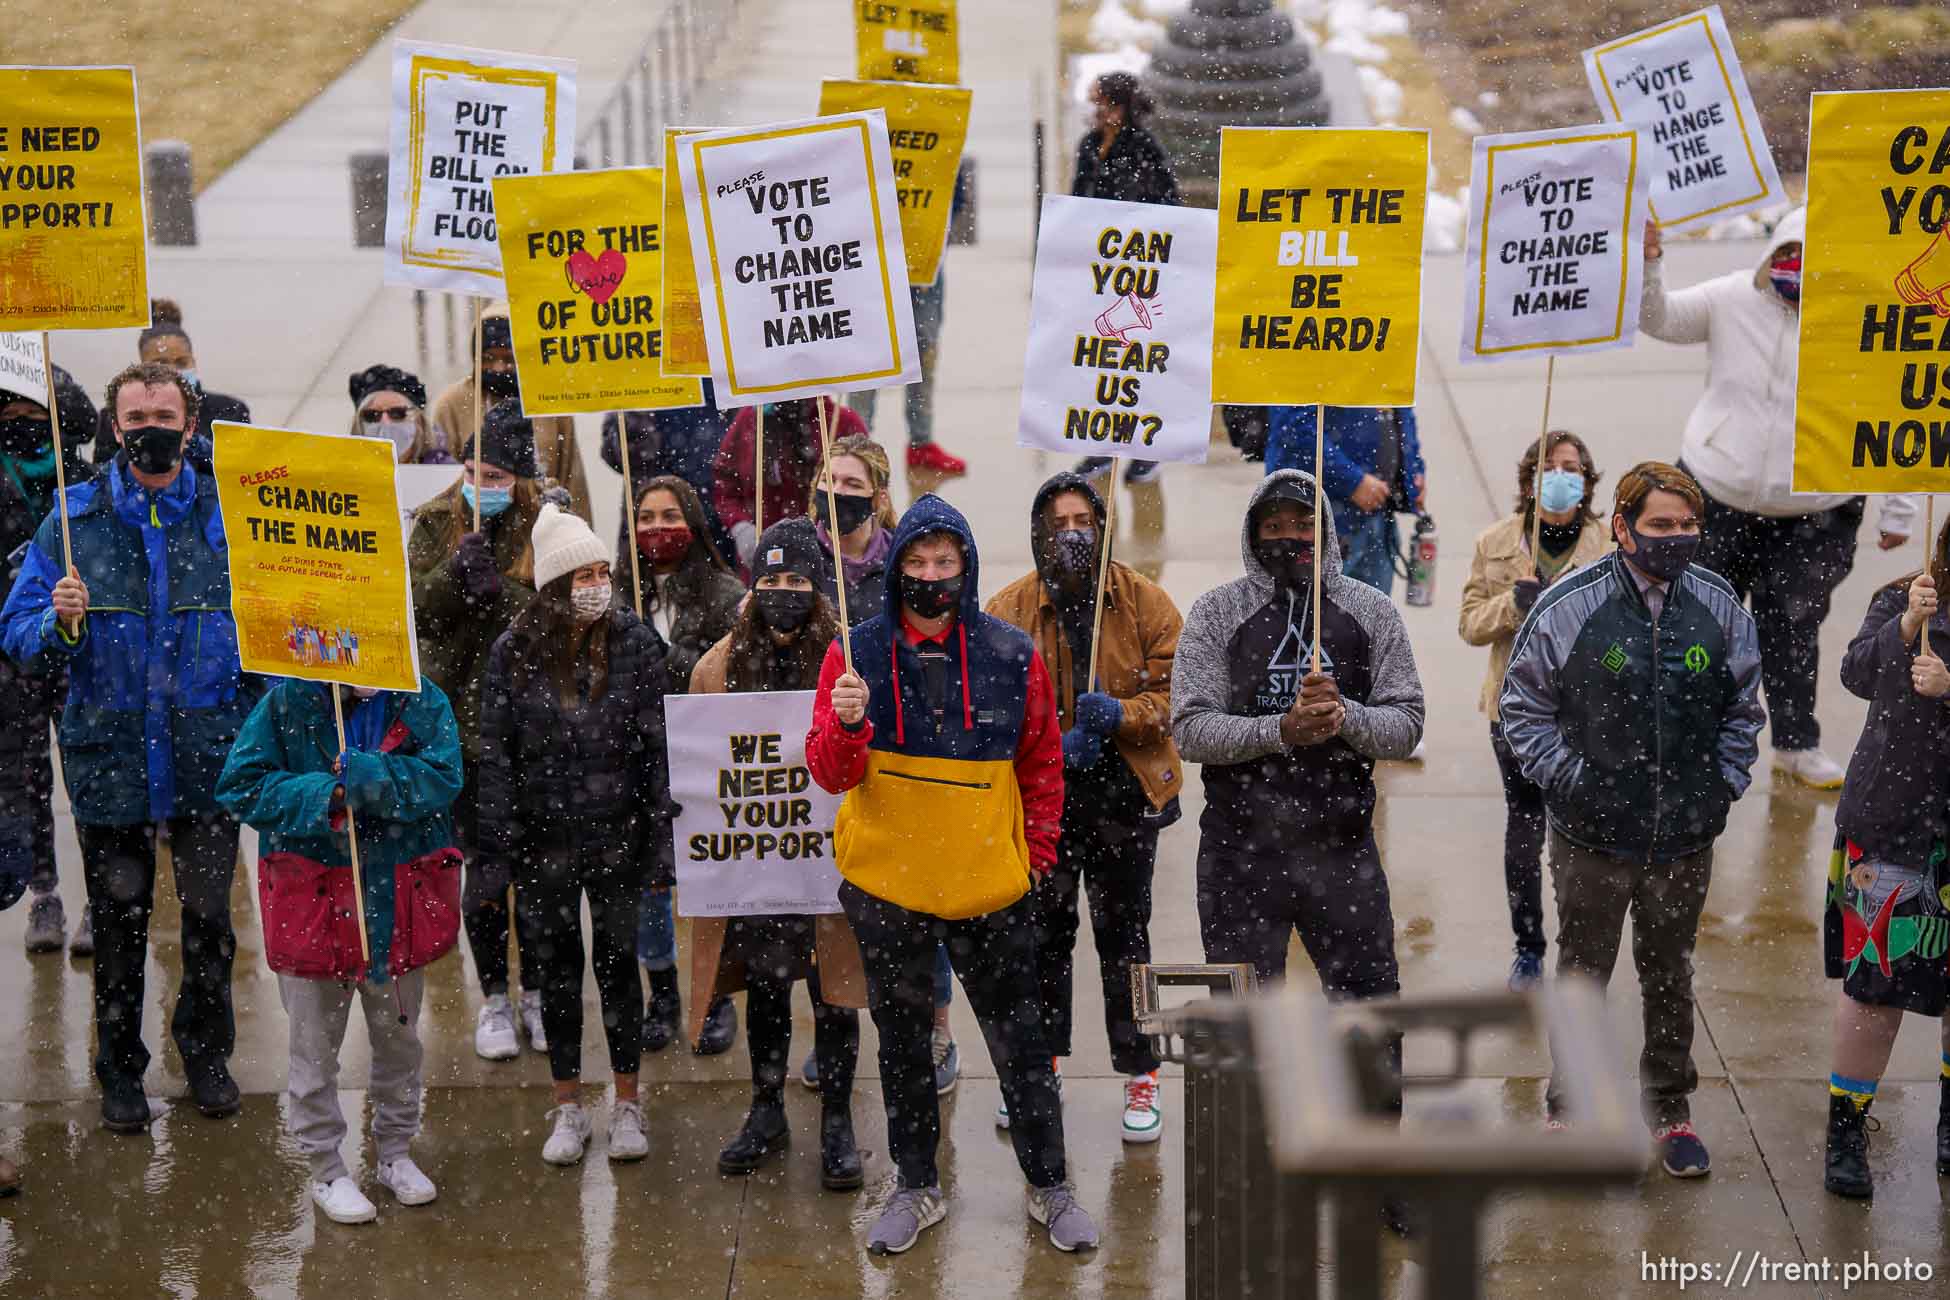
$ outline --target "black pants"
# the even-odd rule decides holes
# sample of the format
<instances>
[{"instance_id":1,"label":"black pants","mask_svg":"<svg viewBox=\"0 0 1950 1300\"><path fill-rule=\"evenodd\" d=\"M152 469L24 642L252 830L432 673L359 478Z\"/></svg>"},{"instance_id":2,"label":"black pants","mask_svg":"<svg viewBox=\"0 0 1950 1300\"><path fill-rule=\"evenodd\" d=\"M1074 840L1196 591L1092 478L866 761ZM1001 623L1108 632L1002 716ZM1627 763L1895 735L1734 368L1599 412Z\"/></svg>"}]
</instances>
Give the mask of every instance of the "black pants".
<instances>
[{"instance_id":1,"label":"black pants","mask_svg":"<svg viewBox=\"0 0 1950 1300\"><path fill-rule=\"evenodd\" d=\"M1787 751L1815 748L1821 741L1815 709L1819 659L1818 632L1830 609L1832 594L1851 571L1864 510L1862 498L1815 514L1779 517L1748 514L1708 497L1698 562L1724 577L1752 608L1762 661L1762 684L1774 748Z\"/></svg>"},{"instance_id":2,"label":"black pants","mask_svg":"<svg viewBox=\"0 0 1950 1300\"><path fill-rule=\"evenodd\" d=\"M1523 775L1518 761L1505 739L1499 722L1489 724L1492 745L1501 776L1506 805L1506 821L1504 837L1504 876L1516 951L1541 957L1546 952L1541 893L1543 848L1546 826L1546 813L1543 790Z\"/></svg>"},{"instance_id":3,"label":"black pants","mask_svg":"<svg viewBox=\"0 0 1950 1300\"><path fill-rule=\"evenodd\" d=\"M635 956L637 917L643 883L641 871L587 869L566 853L543 853L521 865L517 882L517 913L524 932L523 968L537 970L552 1079L564 1083L580 1078L583 1029L582 989L585 955L580 915L582 896L587 894L591 919L591 958L613 1074L636 1075L641 1057L643 1003Z\"/></svg>"},{"instance_id":4,"label":"black pants","mask_svg":"<svg viewBox=\"0 0 1950 1300\"><path fill-rule=\"evenodd\" d=\"M141 1038L148 936L155 880L155 828L148 824L119 826L77 825L88 899L94 913L94 996L98 1046L96 1073L105 1086L115 1081L139 1086L151 1058ZM182 975L170 1029L188 1071L222 1065L234 1051L235 1027L231 995L232 966L236 945L228 904L238 850L238 824L225 814L172 818L167 823L176 892L181 906Z\"/></svg>"},{"instance_id":5,"label":"black pants","mask_svg":"<svg viewBox=\"0 0 1950 1300\"><path fill-rule=\"evenodd\" d=\"M1155 1071L1159 1063L1148 1038L1137 1031L1130 978L1131 965L1150 962L1149 926L1158 831L1152 827L1104 818L1090 809L1066 805L1056 865L1031 895L1037 928L1037 965L1048 1046L1053 1056L1070 1056L1072 1044L1073 956L1079 925L1078 893L1087 885L1089 908L1098 953L1107 1031L1114 1068L1127 1076Z\"/></svg>"},{"instance_id":6,"label":"black pants","mask_svg":"<svg viewBox=\"0 0 1950 1300\"><path fill-rule=\"evenodd\" d=\"M790 1057L792 981L772 978L748 966L746 1019L755 1104L781 1104ZM821 999L816 971L807 978L814 1014L814 1045L821 1097L825 1107L844 1109L849 1104L858 1061L860 1030L858 1011L826 1005Z\"/></svg>"},{"instance_id":7,"label":"black pants","mask_svg":"<svg viewBox=\"0 0 1950 1300\"><path fill-rule=\"evenodd\" d=\"M1209 847L1209 840L1202 841L1197 864L1197 903L1206 962L1251 964L1262 982L1283 980L1289 939L1296 930L1330 997L1369 998L1400 992L1388 884L1371 834L1358 844L1337 846L1290 842L1282 855L1247 858Z\"/></svg>"},{"instance_id":8,"label":"black pants","mask_svg":"<svg viewBox=\"0 0 1950 1300\"><path fill-rule=\"evenodd\" d=\"M0 840L0 853L24 852L30 855L28 885L37 894L52 892L58 884L54 837L51 727L66 695L66 671L50 675L23 674L11 661L0 657L0 699L8 703L0 717Z\"/></svg>"},{"instance_id":9,"label":"black pants","mask_svg":"<svg viewBox=\"0 0 1950 1300\"><path fill-rule=\"evenodd\" d=\"M955 922L905 909L842 882L839 898L862 949L871 1012L880 1037L879 1057L891 1152L904 1187L926 1188L938 1185L939 1102L930 1054L936 945L943 944L982 1030L1011 1119L1010 1136L1019 1165L1031 1186L1049 1187L1066 1178L1062 1115L1043 1027L1037 983L1032 905L1027 897L995 913Z\"/></svg>"},{"instance_id":10,"label":"black pants","mask_svg":"<svg viewBox=\"0 0 1950 1300\"><path fill-rule=\"evenodd\" d=\"M508 891L514 883L511 863L483 862L475 850L478 803L477 765L471 762L466 765L463 787L453 807L457 838L466 852L463 918L469 946L474 959L484 996L507 995L510 984ZM542 983L538 963L527 956L533 949L533 940L526 916L517 909L515 928L521 957L520 984L524 991L539 991Z\"/></svg>"}]
</instances>

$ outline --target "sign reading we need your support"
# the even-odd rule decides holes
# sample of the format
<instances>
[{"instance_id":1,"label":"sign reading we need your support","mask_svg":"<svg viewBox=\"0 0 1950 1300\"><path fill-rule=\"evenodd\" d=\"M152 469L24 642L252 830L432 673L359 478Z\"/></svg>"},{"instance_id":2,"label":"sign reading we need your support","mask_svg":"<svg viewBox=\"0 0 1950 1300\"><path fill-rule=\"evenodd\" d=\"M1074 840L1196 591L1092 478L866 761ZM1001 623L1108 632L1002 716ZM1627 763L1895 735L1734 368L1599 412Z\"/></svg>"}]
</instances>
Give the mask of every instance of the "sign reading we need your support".
<instances>
[{"instance_id":1,"label":"sign reading we need your support","mask_svg":"<svg viewBox=\"0 0 1950 1300\"><path fill-rule=\"evenodd\" d=\"M242 667L248 672L416 692L420 683L403 522L396 495L394 446L388 439L312 434L220 422L214 426L214 471L229 552L232 601Z\"/></svg>"},{"instance_id":2,"label":"sign reading we need your support","mask_svg":"<svg viewBox=\"0 0 1950 1300\"><path fill-rule=\"evenodd\" d=\"M678 912L687 916L837 913L840 909L833 829L841 797L828 794L812 781L804 752L815 692L675 694L665 701L671 799L682 808L673 827Z\"/></svg>"},{"instance_id":3,"label":"sign reading we need your support","mask_svg":"<svg viewBox=\"0 0 1950 1300\"><path fill-rule=\"evenodd\" d=\"M677 157L701 291L702 313L718 405L731 407L914 383L920 374L885 115L877 110L683 137Z\"/></svg>"},{"instance_id":4,"label":"sign reading we need your support","mask_svg":"<svg viewBox=\"0 0 1950 1300\"><path fill-rule=\"evenodd\" d=\"M1643 128L1584 127L1567 130L1475 137L1472 165L1461 359L1466 362L1494 360L1530 352L1567 352L1629 345L1635 336L1643 268L1643 227L1649 183Z\"/></svg>"},{"instance_id":5,"label":"sign reading we need your support","mask_svg":"<svg viewBox=\"0 0 1950 1300\"><path fill-rule=\"evenodd\" d=\"M662 374L661 290L663 173L652 167L500 178L494 188L523 412L530 416L701 406L700 381Z\"/></svg>"},{"instance_id":6,"label":"sign reading we need your support","mask_svg":"<svg viewBox=\"0 0 1950 1300\"><path fill-rule=\"evenodd\" d=\"M1046 195L1040 220L1017 444L1070 454L1111 455L1170 461L1204 461L1210 438L1212 287L1218 217L1212 210Z\"/></svg>"},{"instance_id":7,"label":"sign reading we need your support","mask_svg":"<svg viewBox=\"0 0 1950 1300\"><path fill-rule=\"evenodd\" d=\"M1802 492L1894 493L1950 491L1950 89L1815 94L1811 105L1807 215L1800 314L1793 489Z\"/></svg>"},{"instance_id":8,"label":"sign reading we need your support","mask_svg":"<svg viewBox=\"0 0 1950 1300\"><path fill-rule=\"evenodd\" d=\"M1414 402L1419 344L1422 241L1428 168L1428 134L1416 129L1226 128L1222 130L1218 212L1212 401L1250 405L1321 403L1350 406L1403 406Z\"/></svg>"},{"instance_id":9,"label":"sign reading we need your support","mask_svg":"<svg viewBox=\"0 0 1950 1300\"><path fill-rule=\"evenodd\" d=\"M0 68L0 330L89 329L149 324L141 154L134 71L126 67Z\"/></svg>"},{"instance_id":10,"label":"sign reading we need your support","mask_svg":"<svg viewBox=\"0 0 1950 1300\"><path fill-rule=\"evenodd\" d=\"M822 83L819 111L823 116L878 108L886 114L909 282L929 285L936 279L949 227L957 174L966 138L972 91L957 87L888 82L871 83L829 80Z\"/></svg>"},{"instance_id":11,"label":"sign reading we need your support","mask_svg":"<svg viewBox=\"0 0 1950 1300\"><path fill-rule=\"evenodd\" d=\"M1654 158L1650 209L1659 226L1670 229L1730 217L1752 208L1784 202L1785 196L1723 17L1717 5L1583 51L1587 77L1602 113L1610 120L1647 127Z\"/></svg>"},{"instance_id":12,"label":"sign reading we need your support","mask_svg":"<svg viewBox=\"0 0 1950 1300\"><path fill-rule=\"evenodd\" d=\"M959 80L959 57L956 0L854 0L856 36L856 75L863 80L892 80L952 84Z\"/></svg>"},{"instance_id":13,"label":"sign reading we need your support","mask_svg":"<svg viewBox=\"0 0 1950 1300\"><path fill-rule=\"evenodd\" d=\"M575 125L575 65L565 60L396 40L393 61L393 101L385 281L414 287L497 297L502 290L492 182L496 177L571 170Z\"/></svg>"}]
</instances>

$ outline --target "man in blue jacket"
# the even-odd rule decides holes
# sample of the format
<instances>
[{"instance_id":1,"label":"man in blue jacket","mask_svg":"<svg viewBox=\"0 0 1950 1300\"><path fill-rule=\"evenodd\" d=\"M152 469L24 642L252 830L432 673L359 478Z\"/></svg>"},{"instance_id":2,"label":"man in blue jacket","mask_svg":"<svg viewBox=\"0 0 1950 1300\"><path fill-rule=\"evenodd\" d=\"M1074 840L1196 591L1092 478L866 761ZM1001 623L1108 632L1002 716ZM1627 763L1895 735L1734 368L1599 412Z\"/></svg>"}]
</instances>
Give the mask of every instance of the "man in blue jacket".
<instances>
[{"instance_id":1,"label":"man in blue jacket","mask_svg":"<svg viewBox=\"0 0 1950 1300\"><path fill-rule=\"evenodd\" d=\"M1326 412L1322 490L1332 504L1345 575L1388 594L1392 591L1395 558L1401 549L1394 516L1398 510L1424 510L1427 477L1413 408L1356 408L1328 406ZM1270 407L1268 440L1264 460L1266 474L1290 468L1314 475L1315 405Z\"/></svg>"},{"instance_id":2,"label":"man in blue jacket","mask_svg":"<svg viewBox=\"0 0 1950 1300\"><path fill-rule=\"evenodd\" d=\"M171 1024L198 1110L215 1118L237 1112L240 1093L226 1066L235 1038L230 986L235 941L228 909L239 827L213 794L227 752L262 688L241 673L230 599L228 556L214 481L183 461L197 426L198 395L173 368L148 362L118 373L106 390L120 452L98 478L66 490L74 564L63 575L59 511L42 521L0 616L0 645L30 673L66 665L70 682L58 733L95 928L95 1009L104 1125L116 1132L142 1132L152 1117L142 1082L150 1057L141 1035L147 941L159 824L165 825L182 913L182 980Z\"/></svg>"}]
</instances>

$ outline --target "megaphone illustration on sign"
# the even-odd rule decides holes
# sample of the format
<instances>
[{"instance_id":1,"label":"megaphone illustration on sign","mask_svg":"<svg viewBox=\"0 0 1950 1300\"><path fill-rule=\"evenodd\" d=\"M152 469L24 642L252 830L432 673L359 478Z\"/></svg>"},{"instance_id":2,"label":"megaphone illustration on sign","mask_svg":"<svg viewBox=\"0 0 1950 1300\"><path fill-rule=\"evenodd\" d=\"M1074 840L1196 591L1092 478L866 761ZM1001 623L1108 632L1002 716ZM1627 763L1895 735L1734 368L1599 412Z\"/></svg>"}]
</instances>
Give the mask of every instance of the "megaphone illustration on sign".
<instances>
[{"instance_id":1,"label":"megaphone illustration on sign","mask_svg":"<svg viewBox=\"0 0 1950 1300\"><path fill-rule=\"evenodd\" d=\"M1930 243L1894 280L1894 287L1904 302L1912 304L1929 303L1939 317L1950 317L1950 234L1945 234L1950 227L1940 228Z\"/></svg>"},{"instance_id":2,"label":"megaphone illustration on sign","mask_svg":"<svg viewBox=\"0 0 1950 1300\"><path fill-rule=\"evenodd\" d=\"M1099 336L1116 339L1119 343L1128 342L1128 333L1141 329L1148 330L1154 328L1152 307L1134 293L1127 293L1095 318L1094 327Z\"/></svg>"}]
</instances>

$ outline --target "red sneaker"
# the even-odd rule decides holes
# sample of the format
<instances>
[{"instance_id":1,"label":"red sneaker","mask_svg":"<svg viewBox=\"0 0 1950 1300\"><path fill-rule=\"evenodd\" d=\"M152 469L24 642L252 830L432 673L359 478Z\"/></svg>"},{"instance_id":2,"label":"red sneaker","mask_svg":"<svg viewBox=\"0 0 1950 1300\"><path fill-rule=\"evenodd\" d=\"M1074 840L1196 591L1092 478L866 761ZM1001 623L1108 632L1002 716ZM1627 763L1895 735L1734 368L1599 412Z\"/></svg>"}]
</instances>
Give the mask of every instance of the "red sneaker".
<instances>
[{"instance_id":1,"label":"red sneaker","mask_svg":"<svg viewBox=\"0 0 1950 1300\"><path fill-rule=\"evenodd\" d=\"M907 454L908 468L930 471L948 476L964 475L967 471L966 461L947 452L937 443L930 442L921 444L910 444Z\"/></svg>"}]
</instances>

